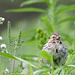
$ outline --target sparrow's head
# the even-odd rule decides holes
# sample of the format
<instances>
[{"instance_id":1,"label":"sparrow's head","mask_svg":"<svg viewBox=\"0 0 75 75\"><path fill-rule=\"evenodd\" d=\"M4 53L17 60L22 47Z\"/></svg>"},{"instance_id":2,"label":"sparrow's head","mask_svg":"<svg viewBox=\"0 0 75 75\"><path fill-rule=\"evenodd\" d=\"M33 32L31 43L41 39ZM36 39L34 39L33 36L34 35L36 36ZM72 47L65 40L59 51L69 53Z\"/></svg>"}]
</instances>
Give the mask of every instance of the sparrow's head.
<instances>
[{"instance_id":1,"label":"sparrow's head","mask_svg":"<svg viewBox=\"0 0 75 75\"><path fill-rule=\"evenodd\" d=\"M51 37L50 38L50 39L57 40L61 40L61 38L59 34L55 32L56 33L53 33Z\"/></svg>"}]
</instances>

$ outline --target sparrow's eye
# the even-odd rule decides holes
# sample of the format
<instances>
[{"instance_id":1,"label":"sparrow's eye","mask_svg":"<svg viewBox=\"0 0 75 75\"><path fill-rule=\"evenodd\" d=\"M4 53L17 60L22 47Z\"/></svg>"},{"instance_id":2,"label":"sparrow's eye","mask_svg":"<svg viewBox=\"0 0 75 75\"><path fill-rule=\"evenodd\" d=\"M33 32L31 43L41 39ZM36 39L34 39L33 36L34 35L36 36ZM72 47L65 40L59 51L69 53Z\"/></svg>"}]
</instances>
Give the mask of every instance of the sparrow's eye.
<instances>
[{"instance_id":1,"label":"sparrow's eye","mask_svg":"<svg viewBox=\"0 0 75 75\"><path fill-rule=\"evenodd\" d=\"M54 35L53 38L55 38Z\"/></svg>"},{"instance_id":2,"label":"sparrow's eye","mask_svg":"<svg viewBox=\"0 0 75 75\"><path fill-rule=\"evenodd\" d=\"M54 39L57 37L54 35L52 35L51 38Z\"/></svg>"}]
</instances>

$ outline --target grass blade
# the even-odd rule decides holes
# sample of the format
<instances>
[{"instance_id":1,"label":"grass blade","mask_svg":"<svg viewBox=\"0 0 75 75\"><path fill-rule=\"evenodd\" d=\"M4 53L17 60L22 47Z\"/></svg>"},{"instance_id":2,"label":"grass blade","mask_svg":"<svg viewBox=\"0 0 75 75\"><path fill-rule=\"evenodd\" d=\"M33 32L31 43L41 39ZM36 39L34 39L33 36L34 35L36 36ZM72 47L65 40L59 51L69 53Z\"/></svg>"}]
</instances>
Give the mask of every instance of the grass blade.
<instances>
[{"instance_id":1,"label":"grass blade","mask_svg":"<svg viewBox=\"0 0 75 75\"><path fill-rule=\"evenodd\" d=\"M4 11L7 12L47 12L43 9L37 8L20 8L18 9L11 9Z\"/></svg>"},{"instance_id":2,"label":"grass blade","mask_svg":"<svg viewBox=\"0 0 75 75\"><path fill-rule=\"evenodd\" d=\"M23 6L32 4L36 3L45 2L42 0L35 0L31 1L26 1L22 2L20 6L23 7Z\"/></svg>"},{"instance_id":3,"label":"grass blade","mask_svg":"<svg viewBox=\"0 0 75 75\"><path fill-rule=\"evenodd\" d=\"M30 75L33 75L33 71L31 65L30 66Z\"/></svg>"},{"instance_id":4,"label":"grass blade","mask_svg":"<svg viewBox=\"0 0 75 75\"><path fill-rule=\"evenodd\" d=\"M20 58L16 57L15 56L16 59L25 63L28 65L32 65L30 66L37 68L36 66L29 62Z\"/></svg>"},{"instance_id":5,"label":"grass blade","mask_svg":"<svg viewBox=\"0 0 75 75\"><path fill-rule=\"evenodd\" d=\"M8 53L4 53L0 52L0 56L1 55L12 59L19 60L16 58L12 55Z\"/></svg>"},{"instance_id":6,"label":"grass blade","mask_svg":"<svg viewBox=\"0 0 75 75\"><path fill-rule=\"evenodd\" d=\"M39 73L50 71L50 69L41 69L36 71L35 70L34 75L38 75L37 74L39 75Z\"/></svg>"},{"instance_id":7,"label":"grass blade","mask_svg":"<svg viewBox=\"0 0 75 75\"><path fill-rule=\"evenodd\" d=\"M68 65L66 66L71 67L75 68L75 65Z\"/></svg>"},{"instance_id":8,"label":"grass blade","mask_svg":"<svg viewBox=\"0 0 75 75\"><path fill-rule=\"evenodd\" d=\"M53 51L51 51L50 60L50 62L52 63L53 69L54 67L53 56Z\"/></svg>"},{"instance_id":9,"label":"grass blade","mask_svg":"<svg viewBox=\"0 0 75 75\"><path fill-rule=\"evenodd\" d=\"M60 67L54 71L54 74L58 74L62 69L66 67L67 66L62 66Z\"/></svg>"},{"instance_id":10,"label":"grass blade","mask_svg":"<svg viewBox=\"0 0 75 75\"><path fill-rule=\"evenodd\" d=\"M31 65L33 67L38 68L36 66L29 62L20 58L16 57L15 57L12 55L8 53L4 53L0 52L0 55L13 59L21 61L27 64L27 65Z\"/></svg>"}]
</instances>

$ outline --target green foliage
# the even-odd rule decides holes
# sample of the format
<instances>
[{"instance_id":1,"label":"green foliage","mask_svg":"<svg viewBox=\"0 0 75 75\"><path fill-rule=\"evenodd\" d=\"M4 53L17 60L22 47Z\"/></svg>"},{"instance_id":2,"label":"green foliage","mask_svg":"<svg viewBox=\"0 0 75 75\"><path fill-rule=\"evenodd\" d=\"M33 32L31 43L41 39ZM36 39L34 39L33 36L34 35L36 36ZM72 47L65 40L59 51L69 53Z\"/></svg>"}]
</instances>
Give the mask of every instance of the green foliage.
<instances>
[{"instance_id":1,"label":"green foliage","mask_svg":"<svg viewBox=\"0 0 75 75\"><path fill-rule=\"evenodd\" d=\"M4 53L0 52L0 55L13 59L21 61L27 64L28 65L30 65L36 68L38 68L36 66L27 61L17 57L13 56L8 53Z\"/></svg>"},{"instance_id":2,"label":"green foliage","mask_svg":"<svg viewBox=\"0 0 75 75\"><path fill-rule=\"evenodd\" d=\"M49 61L51 61L50 56L47 52L43 50L40 54L40 56L41 56Z\"/></svg>"},{"instance_id":3,"label":"green foliage","mask_svg":"<svg viewBox=\"0 0 75 75\"><path fill-rule=\"evenodd\" d=\"M49 16L51 15L47 15L43 17L42 18L42 22L44 22L47 28L47 31L50 32L54 32L54 28L51 24L50 20L48 16Z\"/></svg>"},{"instance_id":4,"label":"green foliage","mask_svg":"<svg viewBox=\"0 0 75 75\"><path fill-rule=\"evenodd\" d=\"M74 21L75 19L75 17L68 17L70 18L66 18L58 22L58 24L59 24L69 21Z\"/></svg>"},{"instance_id":5,"label":"green foliage","mask_svg":"<svg viewBox=\"0 0 75 75\"><path fill-rule=\"evenodd\" d=\"M38 28L37 31L37 32L35 36L36 41L38 41L38 44L37 44L40 49L42 49L42 48L45 44L47 41L48 37L48 33L43 31L43 29L42 28Z\"/></svg>"},{"instance_id":6,"label":"green foliage","mask_svg":"<svg viewBox=\"0 0 75 75\"><path fill-rule=\"evenodd\" d=\"M1 17L0 18L0 24L4 24L3 23L5 19Z\"/></svg>"},{"instance_id":7,"label":"green foliage","mask_svg":"<svg viewBox=\"0 0 75 75\"><path fill-rule=\"evenodd\" d=\"M0 52L0 55L13 59L18 60L16 58L8 53L4 53Z\"/></svg>"},{"instance_id":8,"label":"green foliage","mask_svg":"<svg viewBox=\"0 0 75 75\"><path fill-rule=\"evenodd\" d=\"M53 53L52 51L50 56L46 51L43 50L40 54L40 56L41 56L49 61L52 65L54 68L53 57Z\"/></svg>"},{"instance_id":9,"label":"green foliage","mask_svg":"<svg viewBox=\"0 0 75 75\"><path fill-rule=\"evenodd\" d=\"M30 1L31 0L22 2L20 6L23 7L23 6L32 4L36 3L45 2L42 0L34 0Z\"/></svg>"},{"instance_id":10,"label":"green foliage","mask_svg":"<svg viewBox=\"0 0 75 75\"><path fill-rule=\"evenodd\" d=\"M8 48L10 51L11 47L11 23L12 22L8 21Z\"/></svg>"},{"instance_id":11,"label":"green foliage","mask_svg":"<svg viewBox=\"0 0 75 75\"><path fill-rule=\"evenodd\" d=\"M47 12L45 10L38 8L21 8L19 9L13 9L7 10L4 12Z\"/></svg>"},{"instance_id":12,"label":"green foliage","mask_svg":"<svg viewBox=\"0 0 75 75\"><path fill-rule=\"evenodd\" d=\"M66 11L75 10L75 4L73 5L67 6L63 6L63 8L61 7L58 11L57 9L56 14L58 14L64 11ZM60 6L59 5L59 7L60 7Z\"/></svg>"},{"instance_id":13,"label":"green foliage","mask_svg":"<svg viewBox=\"0 0 75 75\"><path fill-rule=\"evenodd\" d=\"M51 69L52 73L51 71L52 75L54 75L54 67L53 56L53 52L51 50L51 55L50 55L45 51L44 50L40 53L40 57L41 56L46 59L50 62L52 66L52 71Z\"/></svg>"},{"instance_id":14,"label":"green foliage","mask_svg":"<svg viewBox=\"0 0 75 75\"><path fill-rule=\"evenodd\" d=\"M36 3L45 2L48 6L48 8L46 10L38 8L34 8L30 7L26 8L10 9L5 11L8 12L18 12L16 13L21 12L41 12L44 14L41 17L41 22L39 28L34 27L32 30L29 30L25 32L21 33L21 32L20 30L19 35L17 39L17 41L16 39L14 46L12 45L14 42L11 40L13 40L15 39L12 39L11 34L11 23L12 22L8 21L8 50L12 51L13 48L14 56L12 52L11 54L9 53L4 53L0 52L0 55L8 58L14 59L14 61L16 60L20 60L18 61L23 62L29 66L27 67L26 65L23 70L22 66L23 68L23 65L20 66L21 67L17 66L17 70L20 68L20 70L18 71L15 71L16 69L16 67L15 67L17 64L15 63L17 62L13 62L13 64L10 61L10 68L14 69L14 70L12 73L11 70L9 75L23 75L19 73L23 72L21 71L26 69L28 68L30 75L73 75L73 74L75 70L75 64L74 66L75 62L75 37L74 39L72 32L73 34L73 30L72 29L66 28L66 29L65 31L64 28L69 26L67 22L71 22L75 21L75 16L72 17L72 16L64 18L60 18L64 16L63 15L62 13L68 11L66 12L70 11L75 10L75 4L67 6L63 5L65 6L57 5L58 0L27 0L29 1L25 1L20 4L21 7L28 5L30 5ZM35 56L33 55L27 55L21 56L21 55L19 56L23 58L20 58L16 56L16 55L19 50L20 47L20 54L24 48L25 52L26 51L29 51L27 50L29 49L25 50L25 46L26 47L28 46L30 49L30 45L34 45L34 46L31 50L32 53L32 50L34 55L35 54L33 50L36 50L35 49L36 44L37 46L38 44L38 49L40 49L41 50L42 48L48 40L50 37L50 36L53 32L57 32L61 34L62 38L62 39L67 46L68 50L68 55L67 60L65 64L60 66L59 65L55 65L55 63L53 61L53 53L52 51L50 56L46 51L43 51L39 52L41 53ZM53 68L51 70L50 67L46 66L46 64L42 63L39 68L37 67L39 62L39 59L36 59L41 57L37 56L39 55L46 59L51 63ZM23 39L29 39L29 40L25 42L21 41L21 37ZM11 63L13 65L15 64L14 68L12 67L11 67ZM2 71L3 74L6 71ZM68 33L67 31L66 33L67 30L67 29L68 29ZM34 57L36 57L36 58L35 60ZM21 44L23 43L23 45ZM73 47L74 45L74 49ZM23 48L21 48L22 46ZM42 23L44 24L41 24ZM19 62L18 64L19 65ZM54 69L55 68L57 69ZM17 74L18 73L20 74Z\"/></svg>"},{"instance_id":15,"label":"green foliage","mask_svg":"<svg viewBox=\"0 0 75 75\"><path fill-rule=\"evenodd\" d=\"M31 65L30 66L30 75L33 75L33 71Z\"/></svg>"},{"instance_id":16,"label":"green foliage","mask_svg":"<svg viewBox=\"0 0 75 75\"><path fill-rule=\"evenodd\" d=\"M34 72L34 75L39 75L40 73L50 71L50 69L48 68L46 69L41 69Z\"/></svg>"}]
</instances>

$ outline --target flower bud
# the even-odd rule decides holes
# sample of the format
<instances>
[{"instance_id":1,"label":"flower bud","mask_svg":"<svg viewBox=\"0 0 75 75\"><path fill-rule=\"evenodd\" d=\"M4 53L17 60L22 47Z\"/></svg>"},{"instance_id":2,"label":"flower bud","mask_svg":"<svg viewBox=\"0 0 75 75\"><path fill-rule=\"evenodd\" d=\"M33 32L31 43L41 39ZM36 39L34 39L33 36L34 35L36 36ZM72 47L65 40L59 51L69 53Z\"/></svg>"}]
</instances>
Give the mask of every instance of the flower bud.
<instances>
[{"instance_id":1,"label":"flower bud","mask_svg":"<svg viewBox=\"0 0 75 75\"><path fill-rule=\"evenodd\" d=\"M39 41L39 37L38 33L35 37L35 39L38 39Z\"/></svg>"},{"instance_id":2,"label":"flower bud","mask_svg":"<svg viewBox=\"0 0 75 75\"><path fill-rule=\"evenodd\" d=\"M38 28L37 31L37 33L39 33L43 31L42 28Z\"/></svg>"},{"instance_id":3,"label":"flower bud","mask_svg":"<svg viewBox=\"0 0 75 75\"><path fill-rule=\"evenodd\" d=\"M39 43L42 44L43 44L44 41L43 38L40 38Z\"/></svg>"}]
</instances>

